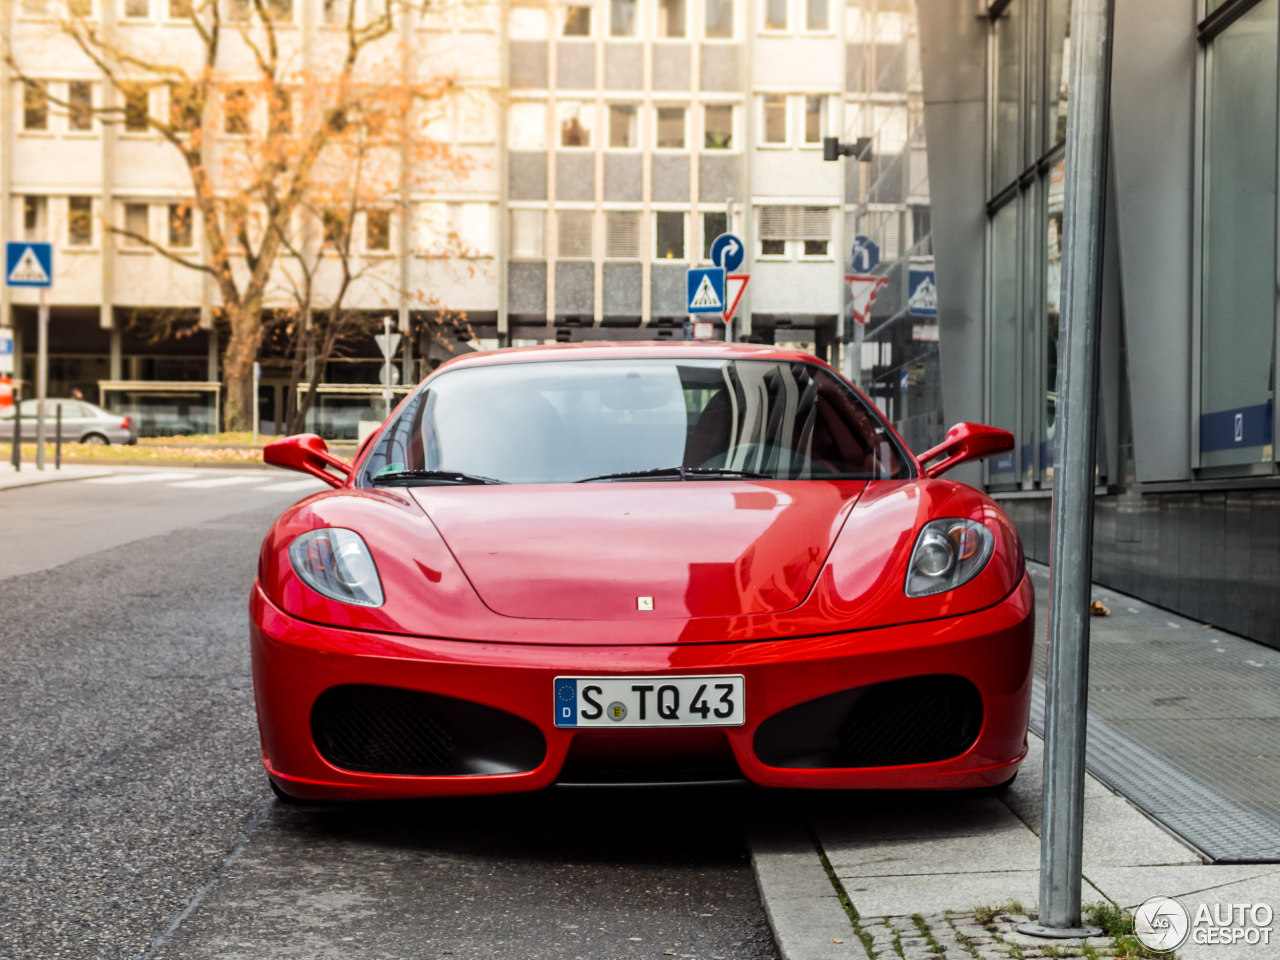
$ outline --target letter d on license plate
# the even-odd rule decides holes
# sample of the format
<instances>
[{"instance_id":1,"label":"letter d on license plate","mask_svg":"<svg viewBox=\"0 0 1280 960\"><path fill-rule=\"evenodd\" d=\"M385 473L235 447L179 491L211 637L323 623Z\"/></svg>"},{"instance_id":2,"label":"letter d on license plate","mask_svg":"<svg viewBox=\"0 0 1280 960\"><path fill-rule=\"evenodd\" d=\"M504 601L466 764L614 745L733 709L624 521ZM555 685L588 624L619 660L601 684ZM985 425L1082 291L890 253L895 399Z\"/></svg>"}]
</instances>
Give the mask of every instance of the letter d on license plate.
<instances>
[{"instance_id":1,"label":"letter d on license plate","mask_svg":"<svg viewBox=\"0 0 1280 960\"><path fill-rule=\"evenodd\" d=\"M725 676L557 677L554 682L555 725L559 727L644 727L739 726L745 722L745 685L742 675Z\"/></svg>"}]
</instances>

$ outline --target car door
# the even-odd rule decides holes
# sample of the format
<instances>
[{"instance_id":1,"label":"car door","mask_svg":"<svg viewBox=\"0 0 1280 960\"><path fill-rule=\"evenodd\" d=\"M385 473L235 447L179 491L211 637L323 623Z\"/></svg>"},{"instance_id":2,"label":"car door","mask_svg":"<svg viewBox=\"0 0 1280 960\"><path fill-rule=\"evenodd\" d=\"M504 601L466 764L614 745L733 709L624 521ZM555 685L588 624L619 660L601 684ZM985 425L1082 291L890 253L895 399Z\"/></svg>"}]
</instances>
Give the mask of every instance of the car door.
<instances>
[{"instance_id":1,"label":"car door","mask_svg":"<svg viewBox=\"0 0 1280 960\"><path fill-rule=\"evenodd\" d=\"M82 404L71 400L60 400L55 402L56 406L50 411L51 421L49 428L50 436L55 436L57 427L57 411L60 406L62 421L61 427L63 442L78 442L83 435L90 429L91 421L86 410Z\"/></svg>"}]
</instances>

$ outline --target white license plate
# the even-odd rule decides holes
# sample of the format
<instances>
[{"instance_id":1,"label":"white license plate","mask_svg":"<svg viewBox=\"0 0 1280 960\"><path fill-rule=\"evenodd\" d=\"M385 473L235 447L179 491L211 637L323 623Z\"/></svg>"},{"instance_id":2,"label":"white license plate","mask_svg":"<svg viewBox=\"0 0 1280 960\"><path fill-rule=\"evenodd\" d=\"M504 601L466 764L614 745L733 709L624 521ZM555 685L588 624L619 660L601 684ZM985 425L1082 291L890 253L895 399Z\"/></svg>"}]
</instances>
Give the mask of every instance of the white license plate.
<instances>
[{"instance_id":1,"label":"white license plate","mask_svg":"<svg viewBox=\"0 0 1280 960\"><path fill-rule=\"evenodd\" d=\"M558 727L643 727L740 726L745 720L744 679L739 675L724 676L556 677L554 683L555 723Z\"/></svg>"}]
</instances>

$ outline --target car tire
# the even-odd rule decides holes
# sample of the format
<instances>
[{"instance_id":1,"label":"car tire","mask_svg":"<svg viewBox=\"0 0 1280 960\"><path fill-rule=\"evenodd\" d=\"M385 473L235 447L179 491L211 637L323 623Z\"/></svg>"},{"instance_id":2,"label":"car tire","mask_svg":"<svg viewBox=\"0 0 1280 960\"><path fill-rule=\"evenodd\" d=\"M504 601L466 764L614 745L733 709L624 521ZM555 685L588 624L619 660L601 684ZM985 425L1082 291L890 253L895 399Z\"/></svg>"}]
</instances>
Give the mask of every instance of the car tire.
<instances>
[{"instance_id":1,"label":"car tire","mask_svg":"<svg viewBox=\"0 0 1280 960\"><path fill-rule=\"evenodd\" d=\"M80 443L93 446L100 445L110 445L109 441L104 435L97 433L91 433L81 438Z\"/></svg>"}]
</instances>

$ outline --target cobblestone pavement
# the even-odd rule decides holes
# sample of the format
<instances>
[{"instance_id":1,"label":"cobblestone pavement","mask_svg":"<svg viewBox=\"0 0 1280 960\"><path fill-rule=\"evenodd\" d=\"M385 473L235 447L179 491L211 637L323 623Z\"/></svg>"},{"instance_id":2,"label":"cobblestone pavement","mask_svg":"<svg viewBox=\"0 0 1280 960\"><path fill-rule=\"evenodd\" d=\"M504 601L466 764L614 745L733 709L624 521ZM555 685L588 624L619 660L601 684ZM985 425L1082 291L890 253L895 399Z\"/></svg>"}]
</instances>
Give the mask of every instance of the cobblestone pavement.
<instances>
[{"instance_id":1,"label":"cobblestone pavement","mask_svg":"<svg viewBox=\"0 0 1280 960\"><path fill-rule=\"evenodd\" d=\"M1046 957L1087 957L1093 960L1104 960L1120 955L1111 937L1098 937L1079 940L1066 939L1047 946L1043 940L1025 936L1016 932L1016 926L1029 920L1025 915L998 912L984 923L973 913L950 913L927 916L868 918L859 921L858 930L871 956L878 958L900 957L904 960L1019 960Z\"/></svg>"}]
</instances>

